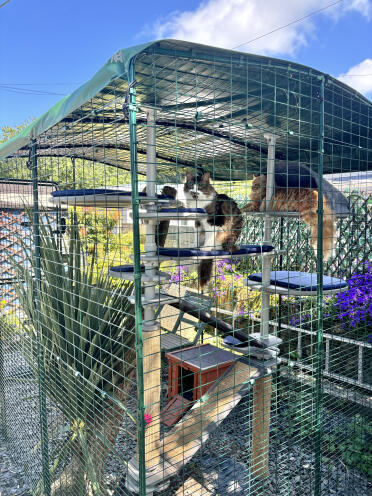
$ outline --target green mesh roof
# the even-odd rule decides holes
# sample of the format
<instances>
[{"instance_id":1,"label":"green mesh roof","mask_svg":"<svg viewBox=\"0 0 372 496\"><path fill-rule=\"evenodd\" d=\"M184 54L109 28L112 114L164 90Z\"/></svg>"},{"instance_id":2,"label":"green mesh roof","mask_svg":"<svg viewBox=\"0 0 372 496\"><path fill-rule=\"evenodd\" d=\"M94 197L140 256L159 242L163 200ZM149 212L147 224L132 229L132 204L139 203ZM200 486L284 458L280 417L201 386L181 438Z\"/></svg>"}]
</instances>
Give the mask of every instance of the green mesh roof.
<instances>
[{"instance_id":1,"label":"green mesh roof","mask_svg":"<svg viewBox=\"0 0 372 496\"><path fill-rule=\"evenodd\" d=\"M161 40L118 51L97 73L91 80L63 99L12 139L0 146L0 158L26 155L31 140L36 139L39 156L71 156L108 164L130 170L130 157L129 126L122 109L128 85L128 70L130 63L134 63L137 86L137 132L139 172L145 172L146 134L146 115L148 108L156 108L157 134L157 161L159 178L168 179L174 176L175 170L196 166L202 170L210 170L216 179L245 179L260 169L267 152L264 134L268 132L278 135L276 154L278 159L303 161L315 167L318 161L320 123L320 79L325 76L325 134L324 163L325 171L339 172L367 170L371 146L372 103L356 91L335 79L311 68L282 60L173 40Z\"/></svg>"}]
</instances>

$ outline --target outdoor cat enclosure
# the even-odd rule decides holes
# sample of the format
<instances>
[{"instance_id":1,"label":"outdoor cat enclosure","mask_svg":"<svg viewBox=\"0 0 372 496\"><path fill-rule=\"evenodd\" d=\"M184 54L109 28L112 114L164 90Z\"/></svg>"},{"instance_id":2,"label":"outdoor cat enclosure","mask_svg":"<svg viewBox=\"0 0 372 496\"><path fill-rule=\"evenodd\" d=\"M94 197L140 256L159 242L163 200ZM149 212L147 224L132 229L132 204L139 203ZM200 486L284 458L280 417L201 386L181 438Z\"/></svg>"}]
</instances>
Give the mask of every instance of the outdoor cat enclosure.
<instances>
[{"instance_id":1,"label":"outdoor cat enclosure","mask_svg":"<svg viewBox=\"0 0 372 496\"><path fill-rule=\"evenodd\" d=\"M88 82L0 147L0 178L33 181L33 209L27 212L33 233L17 235L27 261L19 261L1 245L18 278L12 284L17 310L4 312L0 319L0 400L2 433L33 494L116 494L209 495L340 494L348 484L367 496L370 428L367 417L370 401L365 393L371 391L371 264L371 185L370 181L372 104L366 98L330 76L299 64L167 39L120 51ZM230 218L237 204L245 221L236 247L226 250L216 243L221 214L208 213L200 195L191 206L184 198L185 174L200 178L231 202ZM50 197L59 216L48 222L39 195L40 183L49 181L57 185ZM266 180L259 211L249 211L253 175L264 175ZM204 226L208 219L215 234L213 245L203 245L198 228L190 242L196 221ZM204 259L213 261L212 279L202 289L196 268ZM332 221L332 257L323 257L323 243L327 238L326 221ZM169 222L177 234L160 247L159 236L167 234ZM317 236L310 241L309 226L308 217L317 225ZM350 190L341 193L333 187L346 178ZM305 194L316 196L316 206L305 207ZM131 212L131 222L123 222L123 210Z\"/></svg>"}]
</instances>

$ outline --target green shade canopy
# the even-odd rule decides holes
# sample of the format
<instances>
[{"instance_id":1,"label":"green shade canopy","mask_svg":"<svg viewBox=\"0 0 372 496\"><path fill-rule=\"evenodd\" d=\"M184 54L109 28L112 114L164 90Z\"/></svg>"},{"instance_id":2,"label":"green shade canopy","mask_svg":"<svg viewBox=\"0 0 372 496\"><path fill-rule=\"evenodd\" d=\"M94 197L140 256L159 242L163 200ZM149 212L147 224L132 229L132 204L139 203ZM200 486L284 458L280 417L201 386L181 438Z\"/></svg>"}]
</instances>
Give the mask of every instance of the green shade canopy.
<instances>
[{"instance_id":1,"label":"green shade canopy","mask_svg":"<svg viewBox=\"0 0 372 496\"><path fill-rule=\"evenodd\" d=\"M316 169L319 160L320 114L320 83L325 78L324 133L324 172L343 172L367 170L372 148L371 143L372 103L356 91L332 77L308 67L291 62L176 40L161 40L118 51L91 80L63 99L12 139L0 146L0 158L27 155L30 142L36 139L38 155L52 157L75 157L130 170L130 142L128 121L123 111L128 85L128 72L130 64L134 64L137 99L137 140L139 173L144 173L146 166L146 116L149 108L156 108L158 177L160 181L178 178L187 167L196 167L201 171L210 171L215 179L228 180L248 179L265 165L267 146L264 133L273 133L277 136L276 157L281 160L292 160L304 162Z\"/></svg>"}]
</instances>

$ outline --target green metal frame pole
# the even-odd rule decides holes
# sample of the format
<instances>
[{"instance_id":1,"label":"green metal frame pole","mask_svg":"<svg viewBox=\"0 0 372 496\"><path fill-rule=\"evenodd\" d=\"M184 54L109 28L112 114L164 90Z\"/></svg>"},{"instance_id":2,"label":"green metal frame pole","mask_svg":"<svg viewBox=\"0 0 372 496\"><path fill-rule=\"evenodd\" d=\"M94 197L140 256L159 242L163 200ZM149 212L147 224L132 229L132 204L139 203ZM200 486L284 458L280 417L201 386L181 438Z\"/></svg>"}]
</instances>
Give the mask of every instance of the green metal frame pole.
<instances>
[{"instance_id":1,"label":"green metal frame pole","mask_svg":"<svg viewBox=\"0 0 372 496\"><path fill-rule=\"evenodd\" d=\"M35 277L35 288L36 290L34 295L37 319L36 320L37 350L38 383L41 439L42 471L44 486L44 495L50 496L51 488L49 465L48 431L47 420L46 391L45 379L44 356L42 341L41 308L40 302L41 286L41 265L39 217L38 182L37 151L37 147L34 141L31 146L31 160L32 174L33 196L33 216L32 221L34 237L34 255Z\"/></svg>"},{"instance_id":2,"label":"green metal frame pole","mask_svg":"<svg viewBox=\"0 0 372 496\"><path fill-rule=\"evenodd\" d=\"M3 340L5 339L5 331L2 323L0 319L0 418L1 420L0 431L5 440L7 440L6 410L5 383L4 356Z\"/></svg>"},{"instance_id":3,"label":"green metal frame pole","mask_svg":"<svg viewBox=\"0 0 372 496\"><path fill-rule=\"evenodd\" d=\"M129 86L129 118L130 140L131 179L132 195L133 233L134 269L135 312L136 332L136 352L137 360L136 364L137 380L137 398L138 402L137 415L137 445L139 476L139 493L141 496L146 494L146 477L145 454L145 427L144 416L145 412L144 397L143 354L142 310L141 302L142 298L141 289L140 231L139 226L139 208L138 179L136 117L136 89L134 84L135 80L135 59L132 59L129 66L128 80Z\"/></svg>"},{"instance_id":4,"label":"green metal frame pole","mask_svg":"<svg viewBox=\"0 0 372 496\"><path fill-rule=\"evenodd\" d=\"M319 98L320 102L319 115L319 150L318 173L318 230L317 253L317 274L318 278L317 291L317 319L318 321L316 355L316 423L315 446L315 473L314 496L320 496L321 492L321 462L322 414L323 400L322 381L323 359L323 185L322 187L323 173L324 139L324 93L325 81L324 76L320 76L320 83Z\"/></svg>"}]
</instances>

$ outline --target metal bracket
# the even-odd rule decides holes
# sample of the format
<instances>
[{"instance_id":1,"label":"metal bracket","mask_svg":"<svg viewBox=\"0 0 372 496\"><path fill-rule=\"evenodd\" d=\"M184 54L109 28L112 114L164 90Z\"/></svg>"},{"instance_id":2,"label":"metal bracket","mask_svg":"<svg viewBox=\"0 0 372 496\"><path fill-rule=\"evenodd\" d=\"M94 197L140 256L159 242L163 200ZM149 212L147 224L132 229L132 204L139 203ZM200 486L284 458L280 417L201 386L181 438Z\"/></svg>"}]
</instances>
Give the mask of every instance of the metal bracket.
<instances>
[{"instance_id":1,"label":"metal bracket","mask_svg":"<svg viewBox=\"0 0 372 496\"><path fill-rule=\"evenodd\" d=\"M137 84L137 80L133 80L128 86L127 91L126 89L125 97L122 109L123 110L124 118L125 120L129 120L129 112L130 110L134 111L136 110L136 106L132 104L129 103L129 94L133 94L132 90Z\"/></svg>"}]
</instances>

